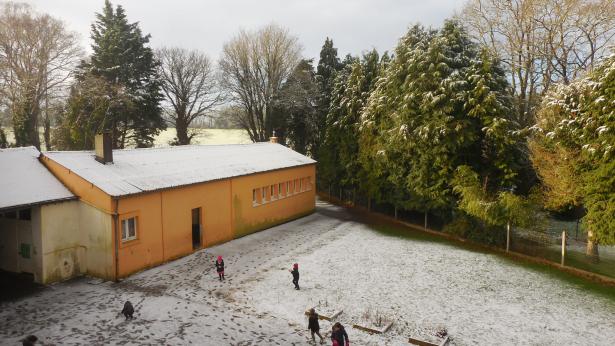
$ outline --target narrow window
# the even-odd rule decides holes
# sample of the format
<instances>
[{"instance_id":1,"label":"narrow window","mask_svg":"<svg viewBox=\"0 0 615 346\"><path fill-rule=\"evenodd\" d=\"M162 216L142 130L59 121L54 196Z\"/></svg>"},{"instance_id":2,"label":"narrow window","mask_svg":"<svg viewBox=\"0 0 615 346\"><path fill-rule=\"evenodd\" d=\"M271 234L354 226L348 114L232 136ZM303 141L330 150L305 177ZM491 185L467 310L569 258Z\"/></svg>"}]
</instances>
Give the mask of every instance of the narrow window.
<instances>
[{"instance_id":1,"label":"narrow window","mask_svg":"<svg viewBox=\"0 0 615 346\"><path fill-rule=\"evenodd\" d=\"M261 198L262 203L266 203L267 201L267 197L266 195L267 191L266 187L262 187L264 188L261 188L262 194L262 200Z\"/></svg>"},{"instance_id":2,"label":"narrow window","mask_svg":"<svg viewBox=\"0 0 615 346\"><path fill-rule=\"evenodd\" d=\"M293 193L292 192L290 189L290 181L287 181L286 184L286 194L287 196Z\"/></svg>"},{"instance_id":3,"label":"narrow window","mask_svg":"<svg viewBox=\"0 0 615 346\"><path fill-rule=\"evenodd\" d=\"M278 192L279 198L282 198L283 196L283 185L284 184L280 183L278 185Z\"/></svg>"},{"instance_id":4,"label":"narrow window","mask_svg":"<svg viewBox=\"0 0 615 346\"><path fill-rule=\"evenodd\" d=\"M311 176L306 178L307 190L312 190L312 187Z\"/></svg>"},{"instance_id":5,"label":"narrow window","mask_svg":"<svg viewBox=\"0 0 615 346\"><path fill-rule=\"evenodd\" d=\"M253 189L253 205L254 205L258 204L257 197L258 196L257 193L257 189Z\"/></svg>"},{"instance_id":6,"label":"narrow window","mask_svg":"<svg viewBox=\"0 0 615 346\"><path fill-rule=\"evenodd\" d=\"M304 186L303 181L304 179L302 178L300 179L299 180L299 189L300 191L304 191Z\"/></svg>"},{"instance_id":7,"label":"narrow window","mask_svg":"<svg viewBox=\"0 0 615 346\"><path fill-rule=\"evenodd\" d=\"M270 188L270 195L272 200L276 199L275 189L275 185L271 185Z\"/></svg>"},{"instance_id":8,"label":"narrow window","mask_svg":"<svg viewBox=\"0 0 615 346\"><path fill-rule=\"evenodd\" d=\"M295 179L294 181L293 179L293 189L294 193L298 193L299 192L298 187L299 187L298 180L299 179Z\"/></svg>"},{"instance_id":9,"label":"narrow window","mask_svg":"<svg viewBox=\"0 0 615 346\"><path fill-rule=\"evenodd\" d=\"M137 223L136 217L132 217L127 219L123 219L121 223L122 225L122 241L124 242L136 239L136 235Z\"/></svg>"}]
</instances>

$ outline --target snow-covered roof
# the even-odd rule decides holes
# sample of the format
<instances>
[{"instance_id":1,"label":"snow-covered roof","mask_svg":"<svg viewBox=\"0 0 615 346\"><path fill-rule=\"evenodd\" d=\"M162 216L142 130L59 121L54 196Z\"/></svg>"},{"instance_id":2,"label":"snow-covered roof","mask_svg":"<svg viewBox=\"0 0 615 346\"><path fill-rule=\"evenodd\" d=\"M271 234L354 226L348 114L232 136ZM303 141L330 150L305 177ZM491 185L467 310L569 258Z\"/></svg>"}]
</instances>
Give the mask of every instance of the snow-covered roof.
<instances>
[{"instance_id":1,"label":"snow-covered roof","mask_svg":"<svg viewBox=\"0 0 615 346\"><path fill-rule=\"evenodd\" d=\"M65 186L54 177L38 159L40 153L35 147L23 147L19 148L0 149L0 209L48 203L63 200L76 198Z\"/></svg>"},{"instance_id":2,"label":"snow-covered roof","mask_svg":"<svg viewBox=\"0 0 615 346\"><path fill-rule=\"evenodd\" d=\"M210 181L315 163L315 161L280 144L268 143L217 145L195 145L158 148L113 150L113 163L104 165L94 159L94 151L84 151L46 152L44 155L96 186L112 197L116 197Z\"/></svg>"}]
</instances>

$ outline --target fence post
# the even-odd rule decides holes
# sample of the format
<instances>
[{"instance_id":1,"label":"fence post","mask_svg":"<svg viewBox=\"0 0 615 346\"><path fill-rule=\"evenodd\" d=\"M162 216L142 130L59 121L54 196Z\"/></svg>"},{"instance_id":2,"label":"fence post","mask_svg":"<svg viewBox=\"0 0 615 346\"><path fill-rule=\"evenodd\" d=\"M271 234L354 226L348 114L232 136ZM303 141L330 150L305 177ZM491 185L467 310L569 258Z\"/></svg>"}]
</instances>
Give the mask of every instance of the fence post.
<instances>
[{"instance_id":1,"label":"fence post","mask_svg":"<svg viewBox=\"0 0 615 346\"><path fill-rule=\"evenodd\" d=\"M510 222L508 222L507 225L507 231L506 248L506 252L508 252L510 247Z\"/></svg>"},{"instance_id":2,"label":"fence post","mask_svg":"<svg viewBox=\"0 0 615 346\"><path fill-rule=\"evenodd\" d=\"M565 229L562 233L562 238L561 261L561 266L565 266L566 245L566 233Z\"/></svg>"},{"instance_id":3,"label":"fence post","mask_svg":"<svg viewBox=\"0 0 615 346\"><path fill-rule=\"evenodd\" d=\"M428 215L427 211L425 211L424 218L424 230L427 231L428 225Z\"/></svg>"},{"instance_id":4,"label":"fence post","mask_svg":"<svg viewBox=\"0 0 615 346\"><path fill-rule=\"evenodd\" d=\"M394 217L397 221L397 214L398 216L397 210L398 210L396 206L394 209Z\"/></svg>"}]
</instances>

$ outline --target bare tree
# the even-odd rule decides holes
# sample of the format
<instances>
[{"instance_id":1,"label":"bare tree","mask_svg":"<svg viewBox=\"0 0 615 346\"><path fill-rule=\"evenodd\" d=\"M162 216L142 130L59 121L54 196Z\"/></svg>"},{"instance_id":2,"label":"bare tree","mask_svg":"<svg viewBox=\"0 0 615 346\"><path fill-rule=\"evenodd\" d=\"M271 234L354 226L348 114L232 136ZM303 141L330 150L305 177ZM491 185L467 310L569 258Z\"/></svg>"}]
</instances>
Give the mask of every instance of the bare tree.
<instances>
[{"instance_id":1,"label":"bare tree","mask_svg":"<svg viewBox=\"0 0 615 346\"><path fill-rule=\"evenodd\" d=\"M162 81L162 89L171 108L167 113L171 123L176 129L177 136L176 141L179 145L188 145L196 133L191 133L189 129L193 121L208 114L212 109L220 104L222 100L221 95L217 89L216 78L210 60L204 53L177 48L165 48L155 51L160 62L160 77Z\"/></svg>"},{"instance_id":2,"label":"bare tree","mask_svg":"<svg viewBox=\"0 0 615 346\"><path fill-rule=\"evenodd\" d=\"M553 83L562 82L567 84L580 73L592 68L598 58L607 54L615 32L615 0L469 0L464 7L461 17L471 32L497 55L507 67L513 89L516 95L519 112L519 122L524 125L533 125L535 108Z\"/></svg>"},{"instance_id":3,"label":"bare tree","mask_svg":"<svg viewBox=\"0 0 615 346\"><path fill-rule=\"evenodd\" d=\"M50 149L50 123L47 109L48 99L62 94L82 53L76 34L68 31L62 22L46 14L35 13L29 5L9 2L0 4L0 102L4 102L11 114L17 146L33 145L40 149L39 129L39 119L44 113L46 129L46 147Z\"/></svg>"},{"instance_id":4,"label":"bare tree","mask_svg":"<svg viewBox=\"0 0 615 346\"><path fill-rule=\"evenodd\" d=\"M236 122L247 131L253 142L264 141L272 134L273 101L285 81L300 61L301 48L296 37L292 35L285 29L272 24L253 32L241 30L238 35L225 44L219 64L221 72L221 84L233 101L243 108L243 112L236 112Z\"/></svg>"}]
</instances>

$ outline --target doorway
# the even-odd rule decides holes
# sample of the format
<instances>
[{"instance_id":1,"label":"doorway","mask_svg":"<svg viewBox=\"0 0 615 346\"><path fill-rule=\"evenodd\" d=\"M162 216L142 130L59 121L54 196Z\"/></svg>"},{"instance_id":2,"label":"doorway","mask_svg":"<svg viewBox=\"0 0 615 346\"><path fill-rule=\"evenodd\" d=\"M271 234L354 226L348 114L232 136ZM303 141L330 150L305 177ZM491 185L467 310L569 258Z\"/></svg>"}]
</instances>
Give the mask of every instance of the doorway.
<instances>
[{"instance_id":1,"label":"doorway","mask_svg":"<svg viewBox=\"0 0 615 346\"><path fill-rule=\"evenodd\" d=\"M201 208L192 209L192 236L193 250L199 249L202 247L201 234L202 227L201 216Z\"/></svg>"}]
</instances>

